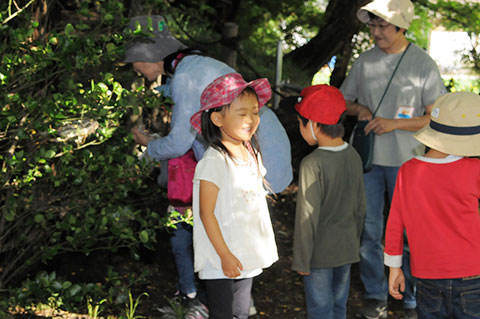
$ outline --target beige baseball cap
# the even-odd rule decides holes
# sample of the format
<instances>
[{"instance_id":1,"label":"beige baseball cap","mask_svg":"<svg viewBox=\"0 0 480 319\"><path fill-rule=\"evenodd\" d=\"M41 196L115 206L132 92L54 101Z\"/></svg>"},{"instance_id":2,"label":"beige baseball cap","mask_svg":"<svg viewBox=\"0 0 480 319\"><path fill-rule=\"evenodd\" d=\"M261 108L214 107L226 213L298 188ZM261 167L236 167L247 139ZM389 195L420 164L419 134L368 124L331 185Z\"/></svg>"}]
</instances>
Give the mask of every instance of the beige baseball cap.
<instances>
[{"instance_id":1,"label":"beige baseball cap","mask_svg":"<svg viewBox=\"0 0 480 319\"><path fill-rule=\"evenodd\" d=\"M364 23L369 22L370 18L368 12L370 12L377 16L394 25L407 30L414 16L414 8L413 3L409 0L375 0L360 8L357 12L357 16L360 21Z\"/></svg>"},{"instance_id":2,"label":"beige baseball cap","mask_svg":"<svg viewBox=\"0 0 480 319\"><path fill-rule=\"evenodd\" d=\"M430 117L431 119L429 124L417 132L414 137L423 144L434 149L448 154L462 156L480 156L480 96L474 93L468 92L456 92L444 94L435 101Z\"/></svg>"}]
</instances>

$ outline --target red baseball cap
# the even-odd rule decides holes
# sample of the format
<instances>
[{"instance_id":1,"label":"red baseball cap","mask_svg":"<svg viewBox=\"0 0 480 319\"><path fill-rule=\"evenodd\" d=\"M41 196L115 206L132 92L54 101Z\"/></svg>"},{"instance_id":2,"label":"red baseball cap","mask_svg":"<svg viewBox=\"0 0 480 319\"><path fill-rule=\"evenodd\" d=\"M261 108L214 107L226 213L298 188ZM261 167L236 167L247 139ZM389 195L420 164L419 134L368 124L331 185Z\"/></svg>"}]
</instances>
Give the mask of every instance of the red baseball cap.
<instances>
[{"instance_id":1,"label":"red baseball cap","mask_svg":"<svg viewBox=\"0 0 480 319\"><path fill-rule=\"evenodd\" d=\"M333 125L337 124L341 116L346 110L346 103L342 93L336 88L332 86L324 84L310 86L303 89L296 105L295 108L298 113L305 118L324 125Z\"/></svg>"},{"instance_id":2,"label":"red baseball cap","mask_svg":"<svg viewBox=\"0 0 480 319\"><path fill-rule=\"evenodd\" d=\"M235 100L246 87L252 87L255 91L258 97L259 109L270 99L272 94L270 85L267 79L265 78L258 79L247 83L239 73L229 73L216 79L207 86L202 93L200 100L201 104L201 109L190 118L190 123L197 132L201 133L201 116L202 112L215 108L230 104Z\"/></svg>"}]
</instances>

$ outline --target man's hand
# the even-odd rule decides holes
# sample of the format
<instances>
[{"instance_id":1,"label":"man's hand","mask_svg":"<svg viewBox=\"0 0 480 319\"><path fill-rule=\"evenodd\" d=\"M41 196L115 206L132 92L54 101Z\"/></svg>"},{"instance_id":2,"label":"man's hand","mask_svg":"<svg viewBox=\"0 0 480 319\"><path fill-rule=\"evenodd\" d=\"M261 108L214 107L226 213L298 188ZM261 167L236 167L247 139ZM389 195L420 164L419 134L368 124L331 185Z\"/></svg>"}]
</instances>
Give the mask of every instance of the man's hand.
<instances>
[{"instance_id":1,"label":"man's hand","mask_svg":"<svg viewBox=\"0 0 480 319\"><path fill-rule=\"evenodd\" d=\"M306 276L310 275L310 273L304 272L300 272L299 270L298 274L302 276Z\"/></svg>"},{"instance_id":2,"label":"man's hand","mask_svg":"<svg viewBox=\"0 0 480 319\"><path fill-rule=\"evenodd\" d=\"M396 129L397 129L397 121L394 119L388 119L380 117L376 117L367 124L365 128L365 132L366 136L369 132L373 131L375 134L380 135L390 132Z\"/></svg>"},{"instance_id":3,"label":"man's hand","mask_svg":"<svg viewBox=\"0 0 480 319\"><path fill-rule=\"evenodd\" d=\"M355 103L351 101L347 100L346 102L347 112L348 115L357 116L357 120L362 121L364 120L369 121L372 119L372 114L368 107L365 106L360 104Z\"/></svg>"},{"instance_id":4,"label":"man's hand","mask_svg":"<svg viewBox=\"0 0 480 319\"><path fill-rule=\"evenodd\" d=\"M390 267L389 280L389 292L392 297L398 300L404 299L402 294L405 290L405 278L403 272L401 269L402 268Z\"/></svg>"},{"instance_id":5,"label":"man's hand","mask_svg":"<svg viewBox=\"0 0 480 319\"><path fill-rule=\"evenodd\" d=\"M372 118L372 114L370 110L366 107L361 105L358 105L357 108L358 113L357 118L357 120L361 121L364 120L370 121Z\"/></svg>"},{"instance_id":6,"label":"man's hand","mask_svg":"<svg viewBox=\"0 0 480 319\"><path fill-rule=\"evenodd\" d=\"M240 276L240 271L243 270L243 266L239 260L233 255L233 254L229 253L224 256L221 257L221 261L223 273L228 277L230 278L234 278Z\"/></svg>"}]
</instances>

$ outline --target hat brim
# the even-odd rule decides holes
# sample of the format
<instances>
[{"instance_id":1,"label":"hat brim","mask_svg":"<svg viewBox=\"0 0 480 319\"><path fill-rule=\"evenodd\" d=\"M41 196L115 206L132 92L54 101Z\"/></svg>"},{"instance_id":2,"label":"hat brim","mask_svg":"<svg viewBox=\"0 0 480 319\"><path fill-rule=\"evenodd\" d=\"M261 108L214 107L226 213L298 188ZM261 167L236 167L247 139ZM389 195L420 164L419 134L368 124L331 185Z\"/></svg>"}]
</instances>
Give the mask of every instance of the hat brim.
<instances>
[{"instance_id":1,"label":"hat brim","mask_svg":"<svg viewBox=\"0 0 480 319\"><path fill-rule=\"evenodd\" d=\"M135 42L128 46L125 52L125 58L123 62L127 63L142 62L149 62L154 63L159 62L163 60L169 55L176 52L187 48L187 46L170 35L166 37L156 37L139 42Z\"/></svg>"},{"instance_id":2,"label":"hat brim","mask_svg":"<svg viewBox=\"0 0 480 319\"><path fill-rule=\"evenodd\" d=\"M407 24L400 23L397 21L393 21L390 17L379 11L374 8L369 8L368 5L367 6L360 8L357 12L357 18L363 23L367 23L370 21L369 12L375 15L389 23L403 29L408 29L409 25Z\"/></svg>"},{"instance_id":3,"label":"hat brim","mask_svg":"<svg viewBox=\"0 0 480 319\"><path fill-rule=\"evenodd\" d=\"M447 154L461 156L480 156L480 134L470 135L455 135L443 133L433 130L429 124L415 133L414 137L423 144L431 148Z\"/></svg>"}]
</instances>

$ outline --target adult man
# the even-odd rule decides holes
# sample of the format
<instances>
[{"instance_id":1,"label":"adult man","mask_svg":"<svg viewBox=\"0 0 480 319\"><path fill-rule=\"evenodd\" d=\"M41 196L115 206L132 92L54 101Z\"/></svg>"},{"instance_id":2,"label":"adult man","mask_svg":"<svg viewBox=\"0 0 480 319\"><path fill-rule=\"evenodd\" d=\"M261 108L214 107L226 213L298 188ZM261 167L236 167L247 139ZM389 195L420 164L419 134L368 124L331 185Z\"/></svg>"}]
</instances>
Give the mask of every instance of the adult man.
<instances>
[{"instance_id":1,"label":"adult man","mask_svg":"<svg viewBox=\"0 0 480 319\"><path fill-rule=\"evenodd\" d=\"M357 116L358 120L369 120L364 133L374 132L375 136L373 160L373 169L364 175L367 204L367 210L360 252L360 276L365 288L365 302L359 313L366 318L387 318L387 308L388 287L384 272L382 240L384 228L384 220L383 216L385 185L391 200L398 170L403 163L416 155L421 155L424 149L413 137L413 133L428 123L429 115L435 99L446 91L435 62L420 47L409 43L405 36L405 32L414 16L413 4L408 0L376 0L360 8L356 15L360 21L367 23L375 43L375 47L361 54L354 64L348 76L340 88L346 99L348 114ZM413 287L409 285L404 294L404 308L408 317L414 317L416 304ZM372 116L403 53L405 53L380 106L374 118ZM405 260L404 267L409 266L409 259ZM408 275L410 269L403 269ZM409 255L407 251L404 256L408 259Z\"/></svg>"}]
</instances>

